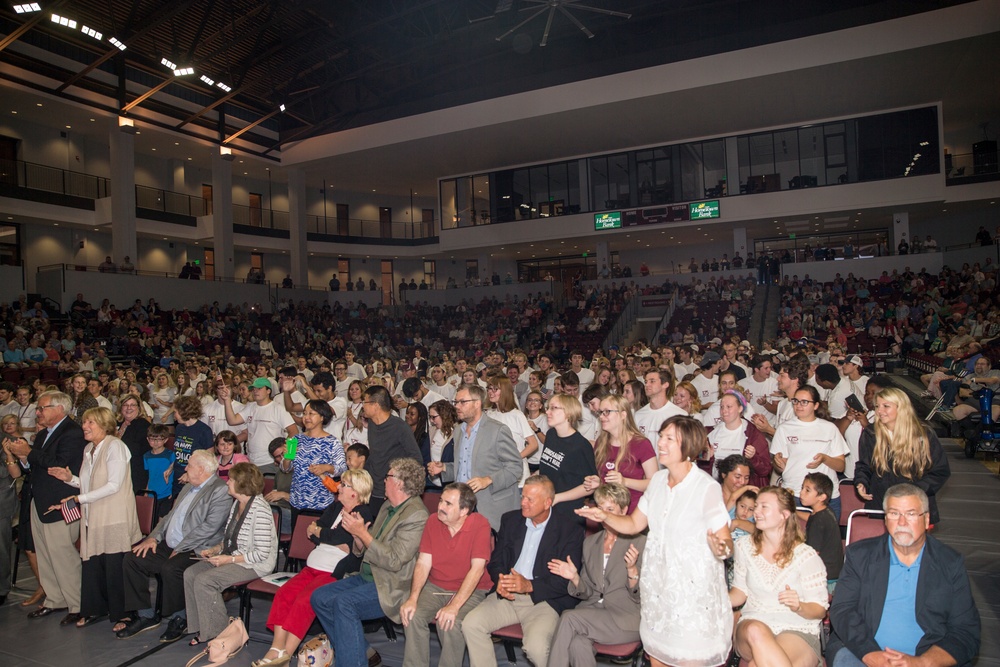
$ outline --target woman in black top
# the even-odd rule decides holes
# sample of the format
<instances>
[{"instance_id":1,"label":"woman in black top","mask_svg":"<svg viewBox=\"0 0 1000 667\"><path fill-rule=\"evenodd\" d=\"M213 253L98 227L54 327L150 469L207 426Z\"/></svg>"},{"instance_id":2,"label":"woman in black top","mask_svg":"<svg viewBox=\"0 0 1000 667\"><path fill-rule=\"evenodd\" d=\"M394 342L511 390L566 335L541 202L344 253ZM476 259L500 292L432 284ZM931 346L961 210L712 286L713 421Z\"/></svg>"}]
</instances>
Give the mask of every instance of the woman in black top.
<instances>
[{"instance_id":1,"label":"woman in black top","mask_svg":"<svg viewBox=\"0 0 1000 667\"><path fill-rule=\"evenodd\" d=\"M123 441L131 453L130 466L134 492L138 494L147 488L148 480L148 472L144 466L144 453L151 451L147 438L147 434L150 424L143 414L140 399L134 395L129 395L123 398L119 407L117 437Z\"/></svg>"},{"instance_id":2,"label":"woman in black top","mask_svg":"<svg viewBox=\"0 0 1000 667\"><path fill-rule=\"evenodd\" d=\"M593 448L587 439L575 429L582 415L582 405L576 397L565 395L555 395L549 401L546 412L549 428L539 466L539 474L547 476L553 483L556 493L553 510L563 517L571 517L574 521L585 523L584 519L574 513L575 509L583 506L585 500L600 483L596 467Z\"/></svg>"}]
</instances>

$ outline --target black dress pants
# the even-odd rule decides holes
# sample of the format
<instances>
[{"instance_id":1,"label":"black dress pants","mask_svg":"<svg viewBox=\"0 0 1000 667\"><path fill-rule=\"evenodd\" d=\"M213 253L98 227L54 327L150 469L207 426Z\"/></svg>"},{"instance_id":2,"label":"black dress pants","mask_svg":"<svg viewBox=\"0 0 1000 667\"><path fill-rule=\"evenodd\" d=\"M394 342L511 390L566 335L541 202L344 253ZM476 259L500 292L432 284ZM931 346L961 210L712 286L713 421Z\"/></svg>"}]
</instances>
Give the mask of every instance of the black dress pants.
<instances>
[{"instance_id":1,"label":"black dress pants","mask_svg":"<svg viewBox=\"0 0 1000 667\"><path fill-rule=\"evenodd\" d=\"M123 566L125 594L125 609L131 611L155 607L149 597L149 577L159 574L161 579L162 601L158 614L163 617L169 617L185 607L185 600L183 574L186 569L195 563L196 554L190 551L177 553L170 558L171 550L164 540L159 542L155 550L150 550L143 558L130 553L125 556Z\"/></svg>"}]
</instances>

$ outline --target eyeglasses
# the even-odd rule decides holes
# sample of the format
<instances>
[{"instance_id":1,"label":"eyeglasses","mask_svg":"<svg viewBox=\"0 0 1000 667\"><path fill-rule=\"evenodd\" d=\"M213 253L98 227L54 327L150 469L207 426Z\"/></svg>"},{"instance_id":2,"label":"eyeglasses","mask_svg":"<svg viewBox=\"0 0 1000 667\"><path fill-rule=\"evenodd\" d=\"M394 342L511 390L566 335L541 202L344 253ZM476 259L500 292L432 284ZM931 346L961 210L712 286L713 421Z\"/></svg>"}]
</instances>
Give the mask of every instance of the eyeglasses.
<instances>
[{"instance_id":1,"label":"eyeglasses","mask_svg":"<svg viewBox=\"0 0 1000 667\"><path fill-rule=\"evenodd\" d=\"M354 487L349 484L342 482L340 484L340 488L345 489L353 489Z\"/></svg>"},{"instance_id":2,"label":"eyeglasses","mask_svg":"<svg viewBox=\"0 0 1000 667\"><path fill-rule=\"evenodd\" d=\"M803 399L796 399L794 398L789 400L793 406L807 405L817 403L819 402L811 400Z\"/></svg>"},{"instance_id":3,"label":"eyeglasses","mask_svg":"<svg viewBox=\"0 0 1000 667\"><path fill-rule=\"evenodd\" d=\"M429 414L428 417L430 419L435 419L440 418L440 415L436 414Z\"/></svg>"},{"instance_id":4,"label":"eyeglasses","mask_svg":"<svg viewBox=\"0 0 1000 667\"><path fill-rule=\"evenodd\" d=\"M386 479L392 478L396 478L397 477L395 474L391 473L387 473L385 476Z\"/></svg>"},{"instance_id":5,"label":"eyeglasses","mask_svg":"<svg viewBox=\"0 0 1000 667\"><path fill-rule=\"evenodd\" d=\"M886 518L892 521L898 521L901 517L905 517L908 521L912 521L925 514L925 512L918 512L914 510L910 510L905 512L901 512L896 510L887 510L885 513Z\"/></svg>"},{"instance_id":6,"label":"eyeglasses","mask_svg":"<svg viewBox=\"0 0 1000 667\"><path fill-rule=\"evenodd\" d=\"M607 417L615 413L622 412L624 411L618 410L604 409L606 410L599 410L595 413L602 417Z\"/></svg>"},{"instance_id":7,"label":"eyeglasses","mask_svg":"<svg viewBox=\"0 0 1000 667\"><path fill-rule=\"evenodd\" d=\"M461 400L453 400L452 403L454 405L463 405L469 403L476 402L479 400L477 399L463 399Z\"/></svg>"},{"instance_id":8,"label":"eyeglasses","mask_svg":"<svg viewBox=\"0 0 1000 667\"><path fill-rule=\"evenodd\" d=\"M43 405L36 405L36 410L40 411L45 409L57 407L57 406L50 405L46 405L42 406Z\"/></svg>"},{"instance_id":9,"label":"eyeglasses","mask_svg":"<svg viewBox=\"0 0 1000 667\"><path fill-rule=\"evenodd\" d=\"M564 410L563 406L550 404L548 407L549 410Z\"/></svg>"}]
</instances>

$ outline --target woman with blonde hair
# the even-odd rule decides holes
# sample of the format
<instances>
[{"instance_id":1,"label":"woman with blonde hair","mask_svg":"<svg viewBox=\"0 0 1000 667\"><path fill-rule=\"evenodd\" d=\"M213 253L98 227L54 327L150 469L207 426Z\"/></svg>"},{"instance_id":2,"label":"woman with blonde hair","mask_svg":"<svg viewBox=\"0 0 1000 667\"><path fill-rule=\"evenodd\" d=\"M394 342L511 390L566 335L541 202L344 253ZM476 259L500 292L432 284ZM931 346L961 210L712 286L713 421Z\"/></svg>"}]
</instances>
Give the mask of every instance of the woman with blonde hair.
<instances>
[{"instance_id":1,"label":"woman with blonde hair","mask_svg":"<svg viewBox=\"0 0 1000 667\"><path fill-rule=\"evenodd\" d=\"M98 407L87 410L82 416L81 423L84 437L87 442L78 476L73 474L69 467L50 467L46 473L81 491L73 499L81 505L80 555L83 561L80 617L76 625L82 628L108 616L113 624L127 618L122 571L125 555L141 537L137 516L130 467L131 454L124 442L115 436L117 425L110 409Z\"/></svg>"},{"instance_id":2,"label":"woman with blonde hair","mask_svg":"<svg viewBox=\"0 0 1000 667\"><path fill-rule=\"evenodd\" d=\"M882 509L882 502L885 492L893 485L905 482L910 483L924 490L929 499L930 520L933 525L939 521L935 495L951 475L947 457L934 431L918 419L908 396L897 387L884 388L876 394L876 420L873 428L863 430L859 443L859 455L854 478L855 487L859 496L866 501L865 507L869 509Z\"/></svg>"},{"instance_id":3,"label":"woman with blonde hair","mask_svg":"<svg viewBox=\"0 0 1000 667\"><path fill-rule=\"evenodd\" d=\"M597 438L594 449L595 460L601 481L606 484L621 484L628 489L631 497L628 507L628 514L634 510L647 487L650 479L658 470L655 452L651 443L639 429L634 419L630 403L624 396L611 395L601 400L598 413L601 425L601 432Z\"/></svg>"},{"instance_id":4,"label":"woman with blonde hair","mask_svg":"<svg viewBox=\"0 0 1000 667\"><path fill-rule=\"evenodd\" d=\"M508 426L520 451L522 462L522 476L519 486L523 486L524 479L529 475L528 461L539 449L539 443L535 432L536 428L519 409L510 380L505 376L498 375L489 377L487 385L487 395L489 406L485 413L486 416Z\"/></svg>"},{"instance_id":5,"label":"woman with blonde hair","mask_svg":"<svg viewBox=\"0 0 1000 667\"><path fill-rule=\"evenodd\" d=\"M822 560L813 548L806 545L797 521L795 500L790 491L776 487L766 487L759 492L754 513L754 533L739 540L735 543L734 576L729 596L733 608L744 605L735 633L735 647L738 654L752 664L787 665L794 667L815 667L820 661L820 627L828 606L827 573Z\"/></svg>"},{"instance_id":6,"label":"woman with blonde hair","mask_svg":"<svg viewBox=\"0 0 1000 667\"><path fill-rule=\"evenodd\" d=\"M573 510L583 506L584 500L597 485L597 472L593 449L589 441L577 431L584 408L578 399L570 395L555 394L548 402L546 413L549 429L546 435L546 443L539 465L539 474L547 476L553 483L556 493L553 511L564 518L574 519Z\"/></svg>"}]
</instances>

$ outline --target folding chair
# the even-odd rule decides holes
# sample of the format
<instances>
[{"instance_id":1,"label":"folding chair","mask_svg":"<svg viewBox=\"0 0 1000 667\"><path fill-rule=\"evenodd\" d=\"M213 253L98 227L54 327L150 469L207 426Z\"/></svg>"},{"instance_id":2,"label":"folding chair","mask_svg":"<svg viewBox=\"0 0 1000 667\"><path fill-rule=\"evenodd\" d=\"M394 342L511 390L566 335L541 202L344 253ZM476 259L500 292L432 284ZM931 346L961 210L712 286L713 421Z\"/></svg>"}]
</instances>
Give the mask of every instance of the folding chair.
<instances>
[{"instance_id":1,"label":"folding chair","mask_svg":"<svg viewBox=\"0 0 1000 667\"><path fill-rule=\"evenodd\" d=\"M848 546L855 542L868 538L880 536L886 534L885 517L884 511L878 510L872 510L860 509L852 512L848 519L846 538L846 545Z\"/></svg>"}]
</instances>

